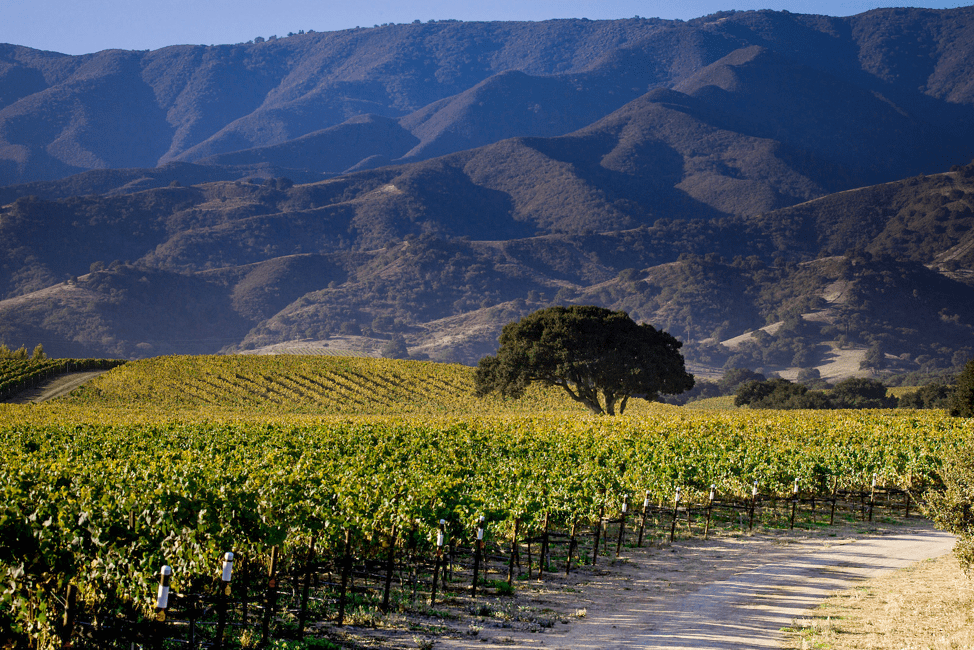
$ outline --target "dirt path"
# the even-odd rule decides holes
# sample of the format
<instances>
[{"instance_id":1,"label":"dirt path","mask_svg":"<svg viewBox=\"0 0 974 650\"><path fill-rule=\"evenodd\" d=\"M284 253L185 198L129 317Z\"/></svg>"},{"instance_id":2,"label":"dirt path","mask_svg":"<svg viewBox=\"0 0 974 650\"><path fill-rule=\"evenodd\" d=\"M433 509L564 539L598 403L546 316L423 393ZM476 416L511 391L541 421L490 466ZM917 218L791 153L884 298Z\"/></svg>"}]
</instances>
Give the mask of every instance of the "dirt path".
<instances>
[{"instance_id":1,"label":"dirt path","mask_svg":"<svg viewBox=\"0 0 974 650\"><path fill-rule=\"evenodd\" d=\"M780 646L784 638L781 630L833 591L846 588L864 578L950 552L955 538L916 519L906 524L865 525L811 532L806 536L773 530L753 536L724 537L706 542L697 539L649 549L630 549L613 567L597 568L575 587L551 584L518 597L540 612L550 612L560 621L544 630L510 631L485 628L476 638L438 640L436 648L542 647L566 650L601 649L706 648L732 650Z\"/></svg>"},{"instance_id":2,"label":"dirt path","mask_svg":"<svg viewBox=\"0 0 974 650\"><path fill-rule=\"evenodd\" d=\"M9 403L39 403L65 395L97 376L108 371L104 370L89 371L69 373L58 376L33 389L28 389L19 393L5 402Z\"/></svg>"}]
</instances>

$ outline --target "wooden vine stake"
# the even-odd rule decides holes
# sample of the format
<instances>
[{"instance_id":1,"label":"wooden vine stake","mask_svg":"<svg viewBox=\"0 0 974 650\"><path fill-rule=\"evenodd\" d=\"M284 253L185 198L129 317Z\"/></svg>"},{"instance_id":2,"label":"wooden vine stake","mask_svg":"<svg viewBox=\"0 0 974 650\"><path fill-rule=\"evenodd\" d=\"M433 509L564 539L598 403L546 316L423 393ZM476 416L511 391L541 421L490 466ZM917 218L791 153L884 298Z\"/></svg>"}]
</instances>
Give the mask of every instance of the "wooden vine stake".
<instances>
[{"instance_id":1,"label":"wooden vine stake","mask_svg":"<svg viewBox=\"0 0 974 650\"><path fill-rule=\"evenodd\" d=\"M715 498L715 491L716 487L715 484L711 484L710 488L707 512L707 516L704 534L704 540L708 539L710 526L711 526L712 514Z\"/></svg>"},{"instance_id":2,"label":"wooden vine stake","mask_svg":"<svg viewBox=\"0 0 974 650\"><path fill-rule=\"evenodd\" d=\"M337 625L342 626L344 622L346 599L348 580L351 567L351 530L345 529L345 540L343 557L341 571L341 579L339 599L339 607Z\"/></svg>"},{"instance_id":3,"label":"wooden vine stake","mask_svg":"<svg viewBox=\"0 0 974 650\"><path fill-rule=\"evenodd\" d=\"M430 607L435 604L437 585L439 574L440 565L443 555L443 547L445 539L445 520L441 519L439 522L439 528L437 533L436 550L434 565L434 569L430 602Z\"/></svg>"},{"instance_id":4,"label":"wooden vine stake","mask_svg":"<svg viewBox=\"0 0 974 650\"><path fill-rule=\"evenodd\" d=\"M753 530L753 526L758 492L758 483L756 479L753 484L752 491L752 495L750 507L749 522L749 532Z\"/></svg>"},{"instance_id":5,"label":"wooden vine stake","mask_svg":"<svg viewBox=\"0 0 974 650\"><path fill-rule=\"evenodd\" d=\"M68 648L72 647L71 640L75 624L77 603L78 587L73 584L69 584L67 589L66 600L66 605L62 625L61 636L62 648Z\"/></svg>"},{"instance_id":6,"label":"wooden vine stake","mask_svg":"<svg viewBox=\"0 0 974 650\"><path fill-rule=\"evenodd\" d=\"M265 596L265 604L261 635L262 645L266 646L269 641L270 635L270 625L276 604L277 594L277 570L278 554L279 550L277 546L273 546L271 550L270 565L268 569L268 584Z\"/></svg>"},{"instance_id":7,"label":"wooden vine stake","mask_svg":"<svg viewBox=\"0 0 974 650\"><path fill-rule=\"evenodd\" d=\"M671 544L675 538L675 531L678 515L679 504L681 497L681 488L677 487L675 495L674 504L673 514L671 526L670 540Z\"/></svg>"},{"instance_id":8,"label":"wooden vine stake","mask_svg":"<svg viewBox=\"0 0 974 650\"><path fill-rule=\"evenodd\" d=\"M833 477L833 482L831 496L831 506L830 511L829 526L832 526L834 523L834 516L836 507L837 495L837 477Z\"/></svg>"},{"instance_id":9,"label":"wooden vine stake","mask_svg":"<svg viewBox=\"0 0 974 650\"><path fill-rule=\"evenodd\" d=\"M873 473L872 480L871 488L869 504L868 517L869 522L873 522L873 513L875 502L875 496L877 480L877 474Z\"/></svg>"},{"instance_id":10,"label":"wooden vine stake","mask_svg":"<svg viewBox=\"0 0 974 650\"><path fill-rule=\"evenodd\" d=\"M543 580L545 567L549 550L549 513L546 513L544 520L544 527L542 535L542 543L540 553L539 562L538 579L539 581Z\"/></svg>"},{"instance_id":11,"label":"wooden vine stake","mask_svg":"<svg viewBox=\"0 0 974 650\"><path fill-rule=\"evenodd\" d=\"M617 542L616 557L619 557L624 540L625 534L625 527L628 504L628 495L624 495L621 510L619 534Z\"/></svg>"},{"instance_id":12,"label":"wooden vine stake","mask_svg":"<svg viewBox=\"0 0 974 650\"><path fill-rule=\"evenodd\" d=\"M297 635L299 640L304 638L304 629L307 621L308 605L312 576L314 571L315 551L315 537L311 538L306 563L304 578L301 595L301 601L299 615Z\"/></svg>"},{"instance_id":13,"label":"wooden vine stake","mask_svg":"<svg viewBox=\"0 0 974 650\"><path fill-rule=\"evenodd\" d=\"M643 540L644 532L648 513L650 492L646 489L644 499L640 526L637 543L637 547L641 548Z\"/></svg>"},{"instance_id":14,"label":"wooden vine stake","mask_svg":"<svg viewBox=\"0 0 974 650\"><path fill-rule=\"evenodd\" d=\"M599 543L600 542L601 530L603 525L605 509L605 504L603 500L600 510L599 518L596 524L595 530L593 550L592 560L591 564L594 566L597 560Z\"/></svg>"},{"instance_id":15,"label":"wooden vine stake","mask_svg":"<svg viewBox=\"0 0 974 650\"><path fill-rule=\"evenodd\" d=\"M517 541L519 530L520 518L516 518L514 524L514 531L512 539L509 561L507 582L509 586L513 586L514 569L515 559L518 553L517 546Z\"/></svg>"},{"instance_id":16,"label":"wooden vine stake","mask_svg":"<svg viewBox=\"0 0 974 650\"><path fill-rule=\"evenodd\" d=\"M796 513L798 501L798 481L797 477L794 481L791 513L790 520L790 529L794 530L795 523Z\"/></svg>"},{"instance_id":17,"label":"wooden vine stake","mask_svg":"<svg viewBox=\"0 0 974 650\"><path fill-rule=\"evenodd\" d=\"M158 628L154 634L154 644L156 648L161 648L164 635L164 625L166 618L166 612L168 608L172 570L170 566L164 564L160 571L160 580L157 595L157 599L154 618L155 624Z\"/></svg>"},{"instance_id":18,"label":"wooden vine stake","mask_svg":"<svg viewBox=\"0 0 974 650\"><path fill-rule=\"evenodd\" d=\"M234 559L234 554L231 552L226 552L222 562L221 581L217 598L217 605L218 621L214 639L214 649L219 650L223 647L223 637L227 623L228 613L228 601L231 591L231 583Z\"/></svg>"},{"instance_id":19,"label":"wooden vine stake","mask_svg":"<svg viewBox=\"0 0 974 650\"><path fill-rule=\"evenodd\" d=\"M476 595L482 552L483 554L484 534L484 516L479 516L474 549L474 560L473 579L471 589L471 597L475 599Z\"/></svg>"},{"instance_id":20,"label":"wooden vine stake","mask_svg":"<svg viewBox=\"0 0 974 650\"><path fill-rule=\"evenodd\" d=\"M386 561L386 571L385 580L381 610L384 613L388 612L389 608L391 592L391 587L395 565L395 551L397 540L397 526L393 524L390 536L389 544L389 548Z\"/></svg>"},{"instance_id":21,"label":"wooden vine stake","mask_svg":"<svg viewBox=\"0 0 974 650\"><path fill-rule=\"evenodd\" d=\"M577 547L577 541L576 537L577 527L577 515L573 521L570 536L568 552L566 562L566 577L570 575L572 557Z\"/></svg>"}]
</instances>

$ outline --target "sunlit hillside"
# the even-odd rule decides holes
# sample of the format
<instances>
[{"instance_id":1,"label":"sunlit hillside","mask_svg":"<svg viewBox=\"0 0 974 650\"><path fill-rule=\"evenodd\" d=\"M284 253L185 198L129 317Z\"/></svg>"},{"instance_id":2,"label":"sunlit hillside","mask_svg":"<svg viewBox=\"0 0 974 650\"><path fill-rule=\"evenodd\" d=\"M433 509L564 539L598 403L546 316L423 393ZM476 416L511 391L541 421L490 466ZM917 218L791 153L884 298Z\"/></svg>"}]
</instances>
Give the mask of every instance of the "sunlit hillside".
<instances>
[{"instance_id":1,"label":"sunlit hillside","mask_svg":"<svg viewBox=\"0 0 974 650\"><path fill-rule=\"evenodd\" d=\"M473 368L462 365L387 359L321 356L168 356L132 362L102 375L50 408L134 411L165 417L175 413L232 414L255 418L265 414L342 415L487 416L492 415L549 413L588 415L588 409L570 399L561 389L533 386L520 401L493 396L481 399L474 396ZM629 410L636 412L665 407L634 399Z\"/></svg>"}]
</instances>

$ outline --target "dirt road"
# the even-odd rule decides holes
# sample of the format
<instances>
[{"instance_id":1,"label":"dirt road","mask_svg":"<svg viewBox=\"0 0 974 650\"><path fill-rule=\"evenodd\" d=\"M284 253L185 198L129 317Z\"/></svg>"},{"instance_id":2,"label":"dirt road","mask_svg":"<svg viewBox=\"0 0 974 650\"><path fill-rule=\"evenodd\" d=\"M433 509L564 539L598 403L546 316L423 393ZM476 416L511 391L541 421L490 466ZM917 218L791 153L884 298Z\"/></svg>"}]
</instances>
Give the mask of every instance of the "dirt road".
<instances>
[{"instance_id":1,"label":"dirt road","mask_svg":"<svg viewBox=\"0 0 974 650\"><path fill-rule=\"evenodd\" d=\"M773 530L750 537L727 537L709 541L693 540L651 549L631 549L621 562L593 574L575 590L552 588L538 591L530 601L535 607L558 613L563 620L544 631L500 631L486 629L475 639L441 639L437 648L541 647L567 650L602 649L673 649L706 648L730 650L779 647L784 638L781 631L831 592L853 586L858 580L950 552L955 538L915 519L908 524L864 525L811 533L806 537ZM577 615L565 626L574 611Z\"/></svg>"},{"instance_id":2,"label":"dirt road","mask_svg":"<svg viewBox=\"0 0 974 650\"><path fill-rule=\"evenodd\" d=\"M6 401L10 403L39 403L65 395L97 376L108 371L104 370L88 371L63 374L48 381L36 388L24 390Z\"/></svg>"}]
</instances>

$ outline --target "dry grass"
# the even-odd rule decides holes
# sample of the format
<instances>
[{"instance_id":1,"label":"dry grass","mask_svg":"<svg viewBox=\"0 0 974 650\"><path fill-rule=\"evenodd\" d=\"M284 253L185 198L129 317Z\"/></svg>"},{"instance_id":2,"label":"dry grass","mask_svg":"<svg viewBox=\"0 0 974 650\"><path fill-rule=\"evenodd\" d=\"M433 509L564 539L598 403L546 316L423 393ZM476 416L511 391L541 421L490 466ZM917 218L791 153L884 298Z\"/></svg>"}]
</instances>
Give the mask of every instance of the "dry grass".
<instances>
[{"instance_id":1,"label":"dry grass","mask_svg":"<svg viewBox=\"0 0 974 650\"><path fill-rule=\"evenodd\" d=\"M866 581L858 587L836 594L805 618L797 619L787 635L786 648L827 648L831 650L873 649L880 650L938 650L974 648L974 582L964 574L953 553Z\"/></svg>"}]
</instances>

